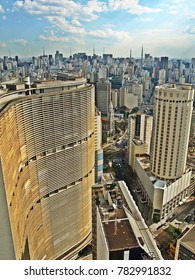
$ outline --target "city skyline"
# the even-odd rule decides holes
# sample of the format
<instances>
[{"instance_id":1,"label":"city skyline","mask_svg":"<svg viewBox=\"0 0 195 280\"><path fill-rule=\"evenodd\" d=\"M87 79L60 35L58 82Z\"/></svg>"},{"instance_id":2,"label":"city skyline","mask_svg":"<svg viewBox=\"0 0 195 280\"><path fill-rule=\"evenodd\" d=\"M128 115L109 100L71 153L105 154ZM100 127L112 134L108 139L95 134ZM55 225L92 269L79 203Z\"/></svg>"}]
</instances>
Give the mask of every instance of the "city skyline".
<instances>
[{"instance_id":1,"label":"city skyline","mask_svg":"<svg viewBox=\"0 0 195 280\"><path fill-rule=\"evenodd\" d=\"M0 2L0 30L1 34L0 45L0 56L5 55L18 55L22 57L27 57L40 54L44 47L46 54L53 53L58 49L67 57L70 53L83 52L92 54L94 49L97 54L108 53L112 53L115 57L119 56L128 57L131 49L133 57L140 57L142 44L144 47L144 53L150 53L154 56L168 56L174 58L189 58L194 56L193 47L195 43L195 4L187 2L186 0L157 1L141 0L124 1L118 0L101 1L93 0L89 1L83 0L76 1L66 0L37 0L33 1L27 0L20 1L10 0Z\"/></svg>"}]
</instances>

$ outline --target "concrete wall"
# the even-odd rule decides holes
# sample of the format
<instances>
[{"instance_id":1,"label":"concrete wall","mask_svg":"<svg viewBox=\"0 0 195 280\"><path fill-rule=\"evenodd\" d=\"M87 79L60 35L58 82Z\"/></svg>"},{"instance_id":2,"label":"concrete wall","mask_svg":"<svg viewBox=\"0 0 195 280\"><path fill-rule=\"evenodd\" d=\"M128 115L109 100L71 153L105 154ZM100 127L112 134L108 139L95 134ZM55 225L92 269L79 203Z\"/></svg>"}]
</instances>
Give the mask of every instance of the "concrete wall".
<instances>
[{"instance_id":1,"label":"concrete wall","mask_svg":"<svg viewBox=\"0 0 195 280\"><path fill-rule=\"evenodd\" d=\"M109 252L107 242L106 243L106 238L104 232L103 227L100 216L98 209L97 210L97 260L109 260Z\"/></svg>"},{"instance_id":2,"label":"concrete wall","mask_svg":"<svg viewBox=\"0 0 195 280\"><path fill-rule=\"evenodd\" d=\"M9 217L7 204L4 186L3 177L2 173L1 160L0 161L0 260L14 260L15 258L15 254L13 244L12 235L11 230Z\"/></svg>"},{"instance_id":3,"label":"concrete wall","mask_svg":"<svg viewBox=\"0 0 195 280\"><path fill-rule=\"evenodd\" d=\"M135 166L135 171L137 174L141 183L145 190L145 191L150 199L152 202L154 198L154 187L146 172L145 171L142 167L140 163L138 158L136 156L135 158L135 163L134 168Z\"/></svg>"},{"instance_id":4,"label":"concrete wall","mask_svg":"<svg viewBox=\"0 0 195 280\"><path fill-rule=\"evenodd\" d=\"M164 192L163 201L163 205L164 205L184 190L190 185L190 181L192 172L191 171L185 174L179 179L166 188Z\"/></svg>"}]
</instances>

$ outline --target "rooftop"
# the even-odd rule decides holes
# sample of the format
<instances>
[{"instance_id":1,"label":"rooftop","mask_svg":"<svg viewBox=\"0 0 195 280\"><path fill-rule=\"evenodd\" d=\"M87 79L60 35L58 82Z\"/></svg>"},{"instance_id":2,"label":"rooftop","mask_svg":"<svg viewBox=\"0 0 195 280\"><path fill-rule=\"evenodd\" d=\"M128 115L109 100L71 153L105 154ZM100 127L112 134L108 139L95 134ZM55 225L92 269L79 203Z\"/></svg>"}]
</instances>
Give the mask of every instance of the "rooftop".
<instances>
[{"instance_id":1,"label":"rooftop","mask_svg":"<svg viewBox=\"0 0 195 280\"><path fill-rule=\"evenodd\" d=\"M127 220L123 220L119 219L113 220L103 223L104 228L106 236L110 251L135 247L138 247L139 245L137 241L131 226L130 225L128 218L125 219Z\"/></svg>"},{"instance_id":2,"label":"rooftop","mask_svg":"<svg viewBox=\"0 0 195 280\"><path fill-rule=\"evenodd\" d=\"M114 189L110 190L105 189L104 185L100 186L94 189L95 193L98 210L100 215L103 228L109 251L119 251L132 248L141 247L146 253L146 254L152 258L159 259L163 259L150 232L142 217L140 212L131 195L124 181L118 181Z\"/></svg>"},{"instance_id":3,"label":"rooftop","mask_svg":"<svg viewBox=\"0 0 195 280\"><path fill-rule=\"evenodd\" d=\"M155 188L164 189L166 186L166 181L160 180L156 180L155 184L154 182L154 186Z\"/></svg>"},{"instance_id":4,"label":"rooftop","mask_svg":"<svg viewBox=\"0 0 195 280\"><path fill-rule=\"evenodd\" d=\"M33 96L37 94L41 94L40 91L37 92L38 89L52 89L53 87L53 91L57 92L72 89L69 87L73 86L75 90L75 91L81 87L79 86L86 86L86 79L84 78L75 78L75 80L68 80L64 81L56 80L38 81L34 83L31 87L32 88L25 88L25 83L24 82L19 84L19 85L23 85L24 87L19 88L17 87L18 83L14 83L14 81L12 85L11 83L7 84L4 85L4 90L1 90L0 99L0 110L5 106L11 102L15 100L26 96L26 97Z\"/></svg>"},{"instance_id":5,"label":"rooftop","mask_svg":"<svg viewBox=\"0 0 195 280\"><path fill-rule=\"evenodd\" d=\"M140 146L144 144L144 142L142 140L136 139L134 137L133 142L134 144L138 146Z\"/></svg>"},{"instance_id":6,"label":"rooftop","mask_svg":"<svg viewBox=\"0 0 195 280\"><path fill-rule=\"evenodd\" d=\"M188 83L183 84L179 85L173 84L175 83L171 83L169 84L165 84L157 86L157 88L171 89L184 90L192 90L193 88L192 89L192 84Z\"/></svg>"},{"instance_id":7,"label":"rooftop","mask_svg":"<svg viewBox=\"0 0 195 280\"><path fill-rule=\"evenodd\" d=\"M96 197L99 201L99 211L101 218L106 238L110 251L120 250L128 248L136 247L140 246L139 245L136 238L127 216L122 206L121 201L121 195L120 190L117 186L115 189L109 192L108 196L108 200L104 200L103 189L99 189L96 193Z\"/></svg>"},{"instance_id":8,"label":"rooftop","mask_svg":"<svg viewBox=\"0 0 195 280\"><path fill-rule=\"evenodd\" d=\"M152 182L154 186L154 187L159 188L165 188L165 187L170 185L171 184L175 181L174 179L170 180L166 180L155 177L153 173L151 172L150 167L150 159L149 155L143 155L139 156L136 156L136 157L143 169L146 173L149 178Z\"/></svg>"},{"instance_id":9,"label":"rooftop","mask_svg":"<svg viewBox=\"0 0 195 280\"><path fill-rule=\"evenodd\" d=\"M105 184L108 185L112 184L114 180L114 178L112 174L113 173L103 173L102 179Z\"/></svg>"}]
</instances>

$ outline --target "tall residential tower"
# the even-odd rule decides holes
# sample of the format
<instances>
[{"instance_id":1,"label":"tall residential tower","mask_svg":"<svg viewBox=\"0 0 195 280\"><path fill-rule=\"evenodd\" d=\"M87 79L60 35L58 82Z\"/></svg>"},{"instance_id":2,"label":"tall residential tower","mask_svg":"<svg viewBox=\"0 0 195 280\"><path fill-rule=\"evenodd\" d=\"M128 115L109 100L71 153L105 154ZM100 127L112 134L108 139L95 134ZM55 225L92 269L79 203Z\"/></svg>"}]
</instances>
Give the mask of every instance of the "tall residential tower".
<instances>
[{"instance_id":1,"label":"tall residential tower","mask_svg":"<svg viewBox=\"0 0 195 280\"><path fill-rule=\"evenodd\" d=\"M152 163L151 170L155 176L165 179L176 179L182 176L186 168L186 164L188 145L193 106L194 91L190 85L177 86L173 84L168 85L164 85L156 87L154 98L154 115L153 138L152 152L151 159Z\"/></svg>"},{"instance_id":2,"label":"tall residential tower","mask_svg":"<svg viewBox=\"0 0 195 280\"><path fill-rule=\"evenodd\" d=\"M186 166L186 162L188 149L188 145L191 123L194 94L194 90L190 84L174 85L176 84L165 84L161 86L157 86L154 95L154 104L153 127L151 151L150 157L141 155L135 159L135 169L137 176L137 182L144 198L144 202L148 204L151 210L151 214L155 222L165 219L166 220L168 216L172 215L176 208L194 192L194 184L191 170Z\"/></svg>"}]
</instances>

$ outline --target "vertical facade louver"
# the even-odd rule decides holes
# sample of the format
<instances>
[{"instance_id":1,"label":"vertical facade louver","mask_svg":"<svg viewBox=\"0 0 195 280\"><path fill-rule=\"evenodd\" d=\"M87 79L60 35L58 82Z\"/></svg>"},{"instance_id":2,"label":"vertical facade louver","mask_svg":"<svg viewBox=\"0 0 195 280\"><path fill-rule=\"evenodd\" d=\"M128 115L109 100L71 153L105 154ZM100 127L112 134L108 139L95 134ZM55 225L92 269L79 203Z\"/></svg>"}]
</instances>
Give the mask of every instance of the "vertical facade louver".
<instances>
[{"instance_id":1,"label":"vertical facade louver","mask_svg":"<svg viewBox=\"0 0 195 280\"><path fill-rule=\"evenodd\" d=\"M66 86L60 90L49 89L50 93L42 89L38 91L31 89L32 95L27 95L23 92L24 96L10 101L0 110L0 156L12 234L16 259L69 259L73 257L91 242L91 188L94 183L94 118L95 114L94 87L85 83L77 85L71 82L71 86Z\"/></svg>"}]
</instances>

